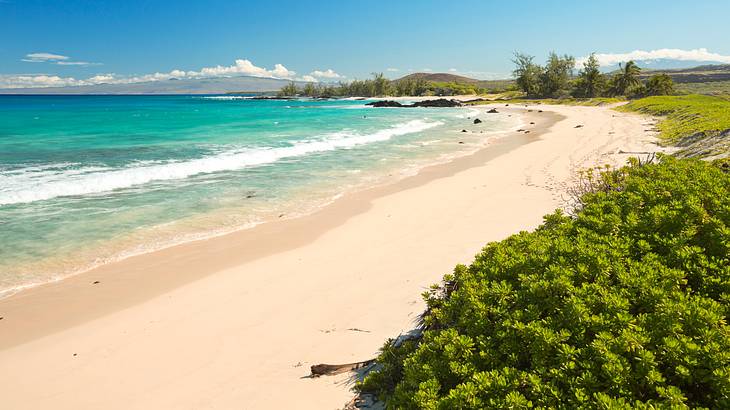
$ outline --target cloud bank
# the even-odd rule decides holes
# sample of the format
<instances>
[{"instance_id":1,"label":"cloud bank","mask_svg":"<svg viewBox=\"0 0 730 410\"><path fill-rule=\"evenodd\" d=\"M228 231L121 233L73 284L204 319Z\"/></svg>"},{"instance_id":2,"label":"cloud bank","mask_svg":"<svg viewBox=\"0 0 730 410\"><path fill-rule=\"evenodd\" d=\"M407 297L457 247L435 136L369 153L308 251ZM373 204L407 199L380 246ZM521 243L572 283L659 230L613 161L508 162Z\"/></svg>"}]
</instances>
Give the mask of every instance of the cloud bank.
<instances>
[{"instance_id":1,"label":"cloud bank","mask_svg":"<svg viewBox=\"0 0 730 410\"><path fill-rule=\"evenodd\" d=\"M624 62L631 60L648 60L667 59L683 61L720 62L730 64L730 56L710 52L705 48L688 50L663 48L665 49L659 49L647 51L643 50L636 50L626 53L596 53L596 57L602 66L609 66ZM584 56L576 60L577 65L581 65L587 60L588 56Z\"/></svg>"},{"instance_id":2,"label":"cloud bank","mask_svg":"<svg viewBox=\"0 0 730 410\"><path fill-rule=\"evenodd\" d=\"M197 71L188 71L176 69L168 72L157 72L149 74L134 76L126 76L109 73L98 74L85 79L77 79L73 77L61 77L56 75L44 74L0 75L0 88L30 88L76 86L107 84L126 84L177 79L193 79L217 77L248 76L311 82L328 81L345 78L331 69L313 71L308 75L297 77L295 71L290 70L282 64L275 64L273 68L269 69L257 66L247 59L236 59L233 65L204 67ZM27 55L23 61L34 62L49 62L60 65L87 65L92 63L69 61L71 57L50 53L32 53Z\"/></svg>"}]
</instances>

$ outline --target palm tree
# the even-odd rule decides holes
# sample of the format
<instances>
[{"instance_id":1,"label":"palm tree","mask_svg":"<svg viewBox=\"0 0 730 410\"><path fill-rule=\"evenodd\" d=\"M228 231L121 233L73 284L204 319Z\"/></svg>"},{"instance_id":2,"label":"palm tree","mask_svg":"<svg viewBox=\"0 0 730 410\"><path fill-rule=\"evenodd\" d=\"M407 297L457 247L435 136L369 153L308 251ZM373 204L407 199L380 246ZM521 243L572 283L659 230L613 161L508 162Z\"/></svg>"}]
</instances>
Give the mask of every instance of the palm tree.
<instances>
[{"instance_id":1,"label":"palm tree","mask_svg":"<svg viewBox=\"0 0 730 410\"><path fill-rule=\"evenodd\" d=\"M672 78L664 73L655 75L649 78L646 85L648 95L669 95L674 93L674 84Z\"/></svg>"},{"instance_id":2,"label":"palm tree","mask_svg":"<svg viewBox=\"0 0 730 410\"><path fill-rule=\"evenodd\" d=\"M619 64L619 73L615 74L612 80L612 85L611 90L613 95L625 95L628 90L641 85L638 75L640 74L641 68L640 69L632 59L624 65Z\"/></svg>"}]
</instances>

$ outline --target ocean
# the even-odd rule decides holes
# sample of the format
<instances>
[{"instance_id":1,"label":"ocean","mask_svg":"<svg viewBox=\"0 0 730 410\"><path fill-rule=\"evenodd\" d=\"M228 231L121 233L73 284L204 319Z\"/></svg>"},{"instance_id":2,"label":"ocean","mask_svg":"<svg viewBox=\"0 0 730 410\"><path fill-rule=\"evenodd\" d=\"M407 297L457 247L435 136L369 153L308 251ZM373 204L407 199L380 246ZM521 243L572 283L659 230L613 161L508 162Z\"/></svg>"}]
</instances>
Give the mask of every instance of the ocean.
<instances>
[{"instance_id":1,"label":"ocean","mask_svg":"<svg viewBox=\"0 0 730 410\"><path fill-rule=\"evenodd\" d=\"M129 256L251 227L266 221L312 213L345 193L413 175L422 167L468 154L520 125L516 119L471 108L371 108L360 100L260 100L242 96L0 96L0 297L26 287L55 280ZM484 122L478 126L471 123L477 116Z\"/></svg>"}]
</instances>

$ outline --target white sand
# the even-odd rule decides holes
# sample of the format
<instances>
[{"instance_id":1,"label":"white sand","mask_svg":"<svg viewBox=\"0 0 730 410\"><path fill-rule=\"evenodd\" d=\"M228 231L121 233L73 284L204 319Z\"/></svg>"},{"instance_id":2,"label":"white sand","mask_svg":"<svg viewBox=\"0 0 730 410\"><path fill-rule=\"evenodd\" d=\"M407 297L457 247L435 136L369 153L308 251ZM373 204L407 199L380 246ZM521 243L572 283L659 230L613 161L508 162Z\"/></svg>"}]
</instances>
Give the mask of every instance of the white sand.
<instances>
[{"instance_id":1,"label":"white sand","mask_svg":"<svg viewBox=\"0 0 730 410\"><path fill-rule=\"evenodd\" d=\"M595 107L542 106L546 113L529 113L533 138L550 110L565 117L532 143L490 147L473 157L430 169L397 185L346 196L318 214L262 229L195 243L129 259L56 284L40 287L0 301L0 399L5 409L139 409L263 408L340 409L351 397L348 374L314 379L306 378L311 364L352 362L372 358L385 340L413 328L413 319L424 309L419 294L459 263L468 263L484 244L539 225L542 216L560 205L563 191L576 169L599 163L621 164L627 158L616 151L655 151L653 137L644 132L646 118ZM525 109L512 107L516 115Z\"/></svg>"}]
</instances>

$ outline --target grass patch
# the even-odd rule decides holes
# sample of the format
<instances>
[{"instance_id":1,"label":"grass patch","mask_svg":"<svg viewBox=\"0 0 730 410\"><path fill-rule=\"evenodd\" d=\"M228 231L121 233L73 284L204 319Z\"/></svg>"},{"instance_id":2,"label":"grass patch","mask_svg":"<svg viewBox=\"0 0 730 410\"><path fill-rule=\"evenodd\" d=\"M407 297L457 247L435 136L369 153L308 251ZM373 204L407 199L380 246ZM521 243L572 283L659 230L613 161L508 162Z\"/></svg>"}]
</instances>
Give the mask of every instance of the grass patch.
<instances>
[{"instance_id":1,"label":"grass patch","mask_svg":"<svg viewBox=\"0 0 730 410\"><path fill-rule=\"evenodd\" d=\"M659 124L661 136L667 144L675 144L684 138L692 136L700 138L716 137L730 129L730 100L714 96L698 95L686 95L684 96L657 96L638 99L616 109L620 111L630 111L666 117Z\"/></svg>"}]
</instances>

